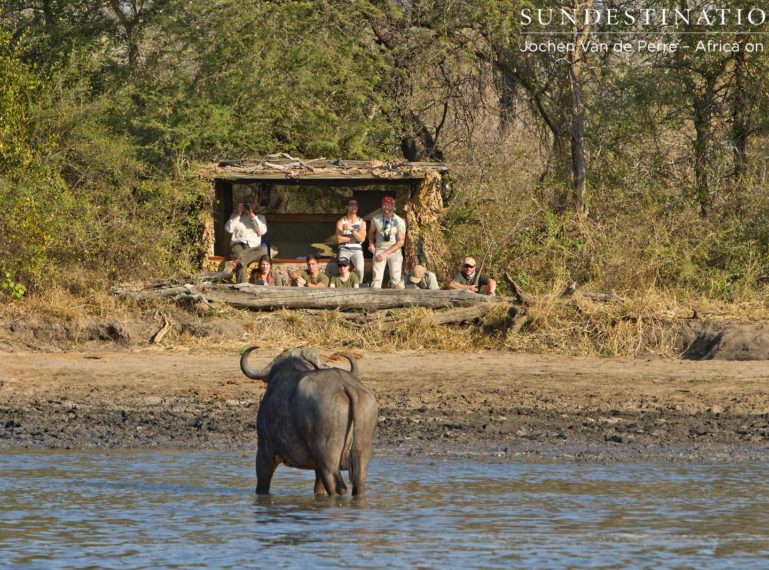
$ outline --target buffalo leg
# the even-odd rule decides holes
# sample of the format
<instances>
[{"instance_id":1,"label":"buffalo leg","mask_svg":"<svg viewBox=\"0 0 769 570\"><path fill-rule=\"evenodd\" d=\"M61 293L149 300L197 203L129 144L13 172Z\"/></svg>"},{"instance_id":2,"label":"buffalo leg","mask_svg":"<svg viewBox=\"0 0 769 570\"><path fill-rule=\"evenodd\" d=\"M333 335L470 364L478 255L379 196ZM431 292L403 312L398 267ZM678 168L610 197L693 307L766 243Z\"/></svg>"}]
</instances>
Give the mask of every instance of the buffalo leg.
<instances>
[{"instance_id":1,"label":"buffalo leg","mask_svg":"<svg viewBox=\"0 0 769 570\"><path fill-rule=\"evenodd\" d=\"M272 478L277 465L274 460L273 454L268 453L260 446L257 451L256 460L256 473L257 481L256 494L268 494L270 487Z\"/></svg>"},{"instance_id":2,"label":"buffalo leg","mask_svg":"<svg viewBox=\"0 0 769 570\"><path fill-rule=\"evenodd\" d=\"M336 483L333 471L324 466L319 468L320 477L324 488L329 496L334 496L336 493Z\"/></svg>"},{"instance_id":3,"label":"buffalo leg","mask_svg":"<svg viewBox=\"0 0 769 570\"><path fill-rule=\"evenodd\" d=\"M324 464L320 464L315 472L320 476L320 479L329 496L333 497L336 493L336 478L333 473L340 471L338 468L334 469Z\"/></svg>"},{"instance_id":4,"label":"buffalo leg","mask_svg":"<svg viewBox=\"0 0 769 570\"><path fill-rule=\"evenodd\" d=\"M337 471L335 477L336 489L336 493L340 495L345 495L347 491L347 487L341 473L341 471Z\"/></svg>"},{"instance_id":5,"label":"buffalo leg","mask_svg":"<svg viewBox=\"0 0 769 570\"><path fill-rule=\"evenodd\" d=\"M376 405L373 399L358 400L357 404L361 407L355 411L355 420L353 440L349 461L350 465L349 472L352 485L352 496L362 496L365 492L365 483L367 472L373 449L373 439L377 420Z\"/></svg>"},{"instance_id":6,"label":"buffalo leg","mask_svg":"<svg viewBox=\"0 0 769 570\"><path fill-rule=\"evenodd\" d=\"M315 472L316 475L314 487L314 492L316 495L320 495L327 494L321 477L320 470L316 469Z\"/></svg>"},{"instance_id":7,"label":"buffalo leg","mask_svg":"<svg viewBox=\"0 0 769 570\"><path fill-rule=\"evenodd\" d=\"M356 457L355 466L350 471L352 486L352 492L353 496L362 496L365 492L365 480L366 480L368 464L371 456L371 452L362 452Z\"/></svg>"}]
</instances>

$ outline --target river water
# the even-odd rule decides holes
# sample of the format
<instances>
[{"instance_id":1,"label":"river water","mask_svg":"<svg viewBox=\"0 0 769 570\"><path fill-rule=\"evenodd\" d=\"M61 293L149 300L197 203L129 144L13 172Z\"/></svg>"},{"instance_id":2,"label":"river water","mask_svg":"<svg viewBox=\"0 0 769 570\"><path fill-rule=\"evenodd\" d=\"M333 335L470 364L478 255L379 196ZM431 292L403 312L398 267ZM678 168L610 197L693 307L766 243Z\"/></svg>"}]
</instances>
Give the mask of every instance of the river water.
<instances>
[{"instance_id":1,"label":"river water","mask_svg":"<svg viewBox=\"0 0 769 570\"><path fill-rule=\"evenodd\" d=\"M253 456L241 453L191 452L18 452L0 453L0 568L211 568L215 567L312 568L364 567L453 568L618 568L629 567L766 568L769 563L769 464L661 464L498 463L491 459L421 459L393 456L375 458L370 469L367 498L316 498L312 495L313 473L279 467L270 497L254 496Z\"/></svg>"}]
</instances>

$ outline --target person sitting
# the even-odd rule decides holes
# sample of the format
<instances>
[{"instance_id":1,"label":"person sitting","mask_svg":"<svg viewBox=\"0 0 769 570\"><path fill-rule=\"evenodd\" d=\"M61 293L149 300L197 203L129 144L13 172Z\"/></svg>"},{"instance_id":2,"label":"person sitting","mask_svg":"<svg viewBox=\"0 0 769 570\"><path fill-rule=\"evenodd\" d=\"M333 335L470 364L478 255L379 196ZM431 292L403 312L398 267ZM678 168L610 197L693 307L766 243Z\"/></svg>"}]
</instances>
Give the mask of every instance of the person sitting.
<instances>
[{"instance_id":1,"label":"person sitting","mask_svg":"<svg viewBox=\"0 0 769 570\"><path fill-rule=\"evenodd\" d=\"M439 286L437 278L434 272L429 271L422 265L416 265L411 272L406 275L405 284L405 289L412 289L435 290L439 289Z\"/></svg>"},{"instance_id":2,"label":"person sitting","mask_svg":"<svg viewBox=\"0 0 769 570\"><path fill-rule=\"evenodd\" d=\"M272 261L269 255L264 254L259 260L259 265L257 269L252 272L251 279L252 284L264 286L283 286L283 279L281 275L278 271L272 269Z\"/></svg>"},{"instance_id":3,"label":"person sitting","mask_svg":"<svg viewBox=\"0 0 769 570\"><path fill-rule=\"evenodd\" d=\"M448 285L448 289L464 289L486 295L495 296L496 286L495 280L490 278L486 275L476 271L476 260L470 256L464 258L462 269L452 279Z\"/></svg>"},{"instance_id":4,"label":"person sitting","mask_svg":"<svg viewBox=\"0 0 769 570\"><path fill-rule=\"evenodd\" d=\"M319 260L315 254L311 254L306 259L306 269L299 272L292 276L292 285L299 287L320 288L326 288L329 284L329 278L325 273L320 271Z\"/></svg>"},{"instance_id":5,"label":"person sitting","mask_svg":"<svg viewBox=\"0 0 769 570\"><path fill-rule=\"evenodd\" d=\"M329 288L353 288L358 289L360 286L360 280L357 272L351 272L350 269L351 260L345 257L340 257L337 261L337 266L340 274L333 276L330 280Z\"/></svg>"},{"instance_id":6,"label":"person sitting","mask_svg":"<svg viewBox=\"0 0 769 570\"><path fill-rule=\"evenodd\" d=\"M236 260L236 276L238 284L248 282L248 266L265 254L269 253L266 248L262 246L262 238L267 232L267 226L265 216L255 214L255 202L245 202L237 205L237 209L232 214L224 226L225 231L231 234L231 257Z\"/></svg>"}]
</instances>

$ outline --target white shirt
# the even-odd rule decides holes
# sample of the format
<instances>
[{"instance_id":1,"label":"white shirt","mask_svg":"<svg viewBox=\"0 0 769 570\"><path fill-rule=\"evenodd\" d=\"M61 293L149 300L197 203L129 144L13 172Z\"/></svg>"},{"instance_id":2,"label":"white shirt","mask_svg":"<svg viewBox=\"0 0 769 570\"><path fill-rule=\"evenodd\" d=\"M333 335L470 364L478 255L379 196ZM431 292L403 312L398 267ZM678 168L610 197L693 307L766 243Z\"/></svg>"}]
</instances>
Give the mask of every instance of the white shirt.
<instances>
[{"instance_id":1,"label":"white shirt","mask_svg":"<svg viewBox=\"0 0 769 570\"><path fill-rule=\"evenodd\" d=\"M347 223L347 229L344 235L350 237L350 241L340 245L340 248L345 248L353 250L361 250L362 248L361 242L357 241L353 236L353 231L359 231L362 225L362 221L361 218L357 218L355 222L351 223L346 216L342 218L343 226Z\"/></svg>"},{"instance_id":2,"label":"white shirt","mask_svg":"<svg viewBox=\"0 0 769 570\"><path fill-rule=\"evenodd\" d=\"M391 218L385 219L384 214L380 213L372 218L372 222L376 230L375 238L377 249L387 249L396 243L397 239L397 234L401 234L405 235L406 229L406 225L404 220L400 216L393 214ZM387 232L384 231L387 227Z\"/></svg>"},{"instance_id":3,"label":"white shirt","mask_svg":"<svg viewBox=\"0 0 769 570\"><path fill-rule=\"evenodd\" d=\"M257 247L261 245L261 237L267 233L267 226L265 217L261 215L252 216L245 214L238 216L237 212L234 212L224 226L225 231L232 234L231 239L231 244L241 243L246 244L249 248L253 247Z\"/></svg>"}]
</instances>

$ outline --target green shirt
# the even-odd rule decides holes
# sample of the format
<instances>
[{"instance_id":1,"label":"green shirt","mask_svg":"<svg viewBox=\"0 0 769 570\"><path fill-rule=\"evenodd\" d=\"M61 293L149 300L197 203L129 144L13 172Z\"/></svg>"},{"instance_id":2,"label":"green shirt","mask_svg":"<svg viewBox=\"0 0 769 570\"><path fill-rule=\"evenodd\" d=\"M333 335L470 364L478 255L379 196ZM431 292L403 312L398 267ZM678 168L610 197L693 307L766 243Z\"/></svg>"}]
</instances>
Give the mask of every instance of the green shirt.
<instances>
[{"instance_id":1,"label":"green shirt","mask_svg":"<svg viewBox=\"0 0 769 570\"><path fill-rule=\"evenodd\" d=\"M460 284L465 285L469 285L474 284L480 289L488 285L489 277L484 274L480 274L477 280L475 280L477 274L475 273L468 278L463 272L459 272L454 276L452 280Z\"/></svg>"},{"instance_id":2,"label":"green shirt","mask_svg":"<svg viewBox=\"0 0 769 570\"><path fill-rule=\"evenodd\" d=\"M306 270L302 270L300 276L308 283L315 285L320 284L327 286L329 285L329 277L323 272L319 271L316 279L313 279Z\"/></svg>"},{"instance_id":3,"label":"green shirt","mask_svg":"<svg viewBox=\"0 0 769 570\"><path fill-rule=\"evenodd\" d=\"M331 278L330 283L332 287L339 288L354 288L354 285L360 285L360 279L356 272L351 272L347 281L342 281L341 276L335 276Z\"/></svg>"}]
</instances>

